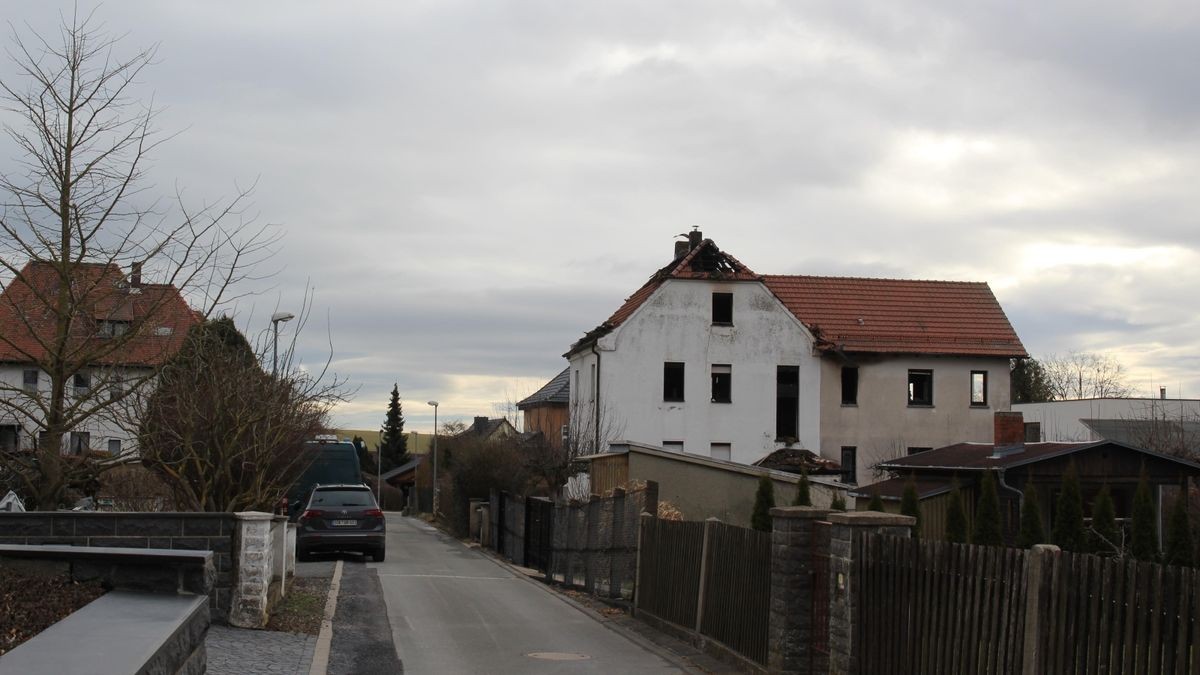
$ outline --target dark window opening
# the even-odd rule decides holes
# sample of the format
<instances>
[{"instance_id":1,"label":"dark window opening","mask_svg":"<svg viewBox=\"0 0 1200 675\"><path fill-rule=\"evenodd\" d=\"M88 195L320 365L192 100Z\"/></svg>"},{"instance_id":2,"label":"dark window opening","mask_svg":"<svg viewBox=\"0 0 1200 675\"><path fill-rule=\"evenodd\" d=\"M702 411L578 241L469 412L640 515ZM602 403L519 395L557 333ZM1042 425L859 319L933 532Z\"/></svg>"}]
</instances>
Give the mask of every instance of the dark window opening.
<instances>
[{"instance_id":1,"label":"dark window opening","mask_svg":"<svg viewBox=\"0 0 1200 675\"><path fill-rule=\"evenodd\" d=\"M933 370L908 370L908 406L933 406Z\"/></svg>"},{"instance_id":2,"label":"dark window opening","mask_svg":"<svg viewBox=\"0 0 1200 675\"><path fill-rule=\"evenodd\" d=\"M1024 422L1024 438L1026 443L1037 443L1042 441L1041 434L1041 422Z\"/></svg>"},{"instance_id":3,"label":"dark window opening","mask_svg":"<svg viewBox=\"0 0 1200 675\"><path fill-rule=\"evenodd\" d=\"M684 401L684 363L678 362L666 362L664 365L664 374L663 401Z\"/></svg>"},{"instance_id":4,"label":"dark window opening","mask_svg":"<svg viewBox=\"0 0 1200 675\"><path fill-rule=\"evenodd\" d=\"M39 371L35 369L23 370L23 387L26 392L35 392L38 390L39 382Z\"/></svg>"},{"instance_id":5,"label":"dark window opening","mask_svg":"<svg viewBox=\"0 0 1200 675\"><path fill-rule=\"evenodd\" d=\"M841 482L848 484L856 484L856 446L841 446Z\"/></svg>"},{"instance_id":6,"label":"dark window opening","mask_svg":"<svg viewBox=\"0 0 1200 675\"><path fill-rule=\"evenodd\" d=\"M125 335L130 331L131 325L131 321L111 320L99 320L98 333L101 337L117 337Z\"/></svg>"},{"instance_id":7,"label":"dark window opening","mask_svg":"<svg viewBox=\"0 0 1200 675\"><path fill-rule=\"evenodd\" d=\"M776 439L797 439L798 433L799 366L779 366L777 370L776 425Z\"/></svg>"},{"instance_id":8,"label":"dark window opening","mask_svg":"<svg viewBox=\"0 0 1200 675\"><path fill-rule=\"evenodd\" d=\"M121 445L122 443L120 439L109 439L107 443L108 453L112 456L119 456L121 453Z\"/></svg>"},{"instance_id":9,"label":"dark window opening","mask_svg":"<svg viewBox=\"0 0 1200 675\"><path fill-rule=\"evenodd\" d=\"M971 384L970 403L973 406L987 406L988 402L987 371L971 371L970 386Z\"/></svg>"},{"instance_id":10,"label":"dark window opening","mask_svg":"<svg viewBox=\"0 0 1200 675\"><path fill-rule=\"evenodd\" d=\"M71 432L69 437L70 441L70 454L75 455L80 455L84 454L89 450L90 444L90 432Z\"/></svg>"},{"instance_id":11,"label":"dark window opening","mask_svg":"<svg viewBox=\"0 0 1200 675\"><path fill-rule=\"evenodd\" d=\"M911 455L927 451L932 449L932 447L907 447L907 454Z\"/></svg>"},{"instance_id":12,"label":"dark window opening","mask_svg":"<svg viewBox=\"0 0 1200 675\"><path fill-rule=\"evenodd\" d=\"M733 293L712 293L712 321L713 325L732 325L733 321Z\"/></svg>"},{"instance_id":13,"label":"dark window opening","mask_svg":"<svg viewBox=\"0 0 1200 675\"><path fill-rule=\"evenodd\" d=\"M18 450L19 442L19 427L16 425L0 425L0 452L13 452Z\"/></svg>"},{"instance_id":14,"label":"dark window opening","mask_svg":"<svg viewBox=\"0 0 1200 675\"><path fill-rule=\"evenodd\" d=\"M841 370L842 396L841 401L842 405L857 405L858 381L858 375L859 371L858 367L848 366L844 366Z\"/></svg>"},{"instance_id":15,"label":"dark window opening","mask_svg":"<svg viewBox=\"0 0 1200 675\"><path fill-rule=\"evenodd\" d=\"M73 377L73 384L76 394L85 394L91 387L91 375L88 373L76 373Z\"/></svg>"},{"instance_id":16,"label":"dark window opening","mask_svg":"<svg viewBox=\"0 0 1200 675\"><path fill-rule=\"evenodd\" d=\"M711 401L715 403L731 403L731 365L714 364L712 367L711 378Z\"/></svg>"}]
</instances>

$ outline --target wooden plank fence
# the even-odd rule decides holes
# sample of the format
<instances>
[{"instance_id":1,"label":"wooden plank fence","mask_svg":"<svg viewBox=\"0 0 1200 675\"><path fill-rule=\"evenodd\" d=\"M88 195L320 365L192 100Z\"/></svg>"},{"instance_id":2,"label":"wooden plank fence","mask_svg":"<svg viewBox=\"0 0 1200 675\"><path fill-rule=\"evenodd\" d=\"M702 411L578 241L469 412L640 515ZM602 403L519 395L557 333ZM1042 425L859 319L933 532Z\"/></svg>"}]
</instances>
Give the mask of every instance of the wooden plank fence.
<instances>
[{"instance_id":1,"label":"wooden plank fence","mask_svg":"<svg viewBox=\"0 0 1200 675\"><path fill-rule=\"evenodd\" d=\"M967 674L1022 673L1027 658L1037 673L1074 675L1093 674L1200 674L1200 570L1066 552L1037 555L1022 549L962 545L884 536L866 536L854 543L859 615L855 631L860 673ZM1025 625L1035 619L1036 635L1026 640ZM1041 580L1030 588L1029 579Z\"/></svg>"},{"instance_id":2,"label":"wooden plank fence","mask_svg":"<svg viewBox=\"0 0 1200 675\"><path fill-rule=\"evenodd\" d=\"M636 596L637 611L646 611L658 618L689 629L695 626L705 523L660 520L655 518L643 518L639 551Z\"/></svg>"}]
</instances>

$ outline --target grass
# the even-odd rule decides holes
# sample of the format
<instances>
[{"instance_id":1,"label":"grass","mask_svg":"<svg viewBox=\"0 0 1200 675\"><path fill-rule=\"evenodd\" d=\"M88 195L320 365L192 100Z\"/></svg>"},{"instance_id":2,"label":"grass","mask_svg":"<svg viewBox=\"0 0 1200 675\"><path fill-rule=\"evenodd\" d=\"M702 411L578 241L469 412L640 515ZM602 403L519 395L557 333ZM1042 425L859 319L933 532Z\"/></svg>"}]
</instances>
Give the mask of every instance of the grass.
<instances>
[{"instance_id":1,"label":"grass","mask_svg":"<svg viewBox=\"0 0 1200 675\"><path fill-rule=\"evenodd\" d=\"M330 578L293 578L290 583L287 594L271 613L266 629L270 630L315 635L319 632L331 580Z\"/></svg>"}]
</instances>

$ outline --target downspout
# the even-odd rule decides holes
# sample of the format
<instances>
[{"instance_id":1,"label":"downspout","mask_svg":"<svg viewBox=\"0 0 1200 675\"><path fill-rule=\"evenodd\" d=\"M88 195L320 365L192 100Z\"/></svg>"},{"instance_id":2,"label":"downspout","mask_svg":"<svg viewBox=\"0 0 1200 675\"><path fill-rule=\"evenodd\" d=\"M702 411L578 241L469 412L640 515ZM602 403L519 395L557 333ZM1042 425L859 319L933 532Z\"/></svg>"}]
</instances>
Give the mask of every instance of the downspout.
<instances>
[{"instance_id":1,"label":"downspout","mask_svg":"<svg viewBox=\"0 0 1200 675\"><path fill-rule=\"evenodd\" d=\"M591 352L596 356L596 373L594 385L595 389L595 400L593 408L594 422L594 445L593 454L598 454L601 452L600 447L600 415L601 393L600 385L601 379L601 357L600 352L596 349L598 340L591 344Z\"/></svg>"},{"instance_id":2,"label":"downspout","mask_svg":"<svg viewBox=\"0 0 1200 675\"><path fill-rule=\"evenodd\" d=\"M1023 492L1009 485L1005 481L1005 470L1001 468L997 470L998 485L1007 490L1018 495L1018 517L1016 525L1016 531L1020 533L1021 523L1020 514L1024 508L1024 496Z\"/></svg>"}]
</instances>

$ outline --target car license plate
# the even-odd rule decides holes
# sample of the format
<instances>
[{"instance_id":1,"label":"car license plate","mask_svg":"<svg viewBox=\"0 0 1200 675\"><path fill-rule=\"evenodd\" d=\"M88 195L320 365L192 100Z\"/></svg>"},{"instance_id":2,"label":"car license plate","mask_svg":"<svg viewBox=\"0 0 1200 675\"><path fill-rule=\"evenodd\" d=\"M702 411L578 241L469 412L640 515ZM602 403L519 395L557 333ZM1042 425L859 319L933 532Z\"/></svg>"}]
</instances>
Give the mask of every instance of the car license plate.
<instances>
[{"instance_id":1,"label":"car license plate","mask_svg":"<svg viewBox=\"0 0 1200 675\"><path fill-rule=\"evenodd\" d=\"M353 526L357 525L357 520L347 519L342 519L338 520L333 520L332 523L333 526Z\"/></svg>"}]
</instances>

